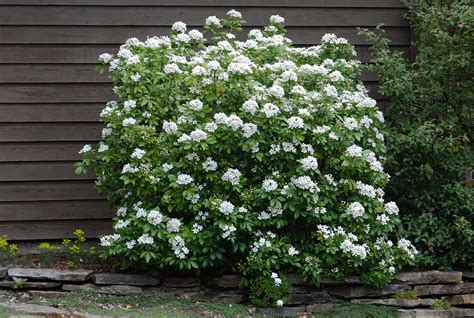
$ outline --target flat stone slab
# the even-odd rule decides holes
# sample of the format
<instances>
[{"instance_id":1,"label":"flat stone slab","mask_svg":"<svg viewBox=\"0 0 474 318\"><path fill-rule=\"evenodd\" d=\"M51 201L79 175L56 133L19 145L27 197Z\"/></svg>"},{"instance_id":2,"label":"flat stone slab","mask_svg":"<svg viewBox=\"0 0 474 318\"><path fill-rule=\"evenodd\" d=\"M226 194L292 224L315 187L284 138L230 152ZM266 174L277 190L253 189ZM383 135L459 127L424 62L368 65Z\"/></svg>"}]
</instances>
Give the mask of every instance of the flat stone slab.
<instances>
[{"instance_id":1,"label":"flat stone slab","mask_svg":"<svg viewBox=\"0 0 474 318\"><path fill-rule=\"evenodd\" d=\"M66 291L70 291L74 292L79 291L93 291L104 294L123 295L134 295L142 293L142 288L134 286L120 285L103 286L99 286L92 284L72 285L74 284L63 284L62 289Z\"/></svg>"},{"instance_id":2,"label":"flat stone slab","mask_svg":"<svg viewBox=\"0 0 474 318\"><path fill-rule=\"evenodd\" d=\"M15 310L43 316L60 317L67 315L74 315L74 317L86 317L82 313L68 311L61 309L49 306L30 304L14 303L4 302L0 302L0 307L7 308Z\"/></svg>"},{"instance_id":3,"label":"flat stone slab","mask_svg":"<svg viewBox=\"0 0 474 318\"><path fill-rule=\"evenodd\" d=\"M203 281L204 285L208 287L229 288L238 288L241 280L242 276L235 274L227 274L225 275L218 276L212 277L207 277L203 279Z\"/></svg>"},{"instance_id":4,"label":"flat stone slab","mask_svg":"<svg viewBox=\"0 0 474 318\"><path fill-rule=\"evenodd\" d=\"M290 298L287 302L287 305L292 305L290 306L305 304L316 304L325 303L329 301L331 296L325 291L310 290L306 290L301 288L296 287L292 288Z\"/></svg>"},{"instance_id":5,"label":"flat stone slab","mask_svg":"<svg viewBox=\"0 0 474 318\"><path fill-rule=\"evenodd\" d=\"M145 275L133 274L108 273L101 273L99 274L94 274L90 277L94 283L98 285L121 285L144 286L157 286L161 282L157 278Z\"/></svg>"},{"instance_id":6,"label":"flat stone slab","mask_svg":"<svg viewBox=\"0 0 474 318\"><path fill-rule=\"evenodd\" d=\"M25 282L22 284L17 284L13 281L0 281L0 287L12 289L15 289L17 287L16 289L49 289L57 288L61 286L61 282Z\"/></svg>"},{"instance_id":7,"label":"flat stone slab","mask_svg":"<svg viewBox=\"0 0 474 318\"><path fill-rule=\"evenodd\" d=\"M47 298L56 297L60 297L68 294L67 293L67 292L58 291L42 290L29 290L28 293L29 294L33 297L40 297Z\"/></svg>"},{"instance_id":8,"label":"flat stone slab","mask_svg":"<svg viewBox=\"0 0 474 318\"><path fill-rule=\"evenodd\" d=\"M329 286L352 285L362 285L363 283L358 276L350 276L343 280L324 279L320 282L324 286ZM306 282L302 279L300 275L296 274L288 274L287 277L290 283L294 286L316 286L310 282Z\"/></svg>"},{"instance_id":9,"label":"flat stone slab","mask_svg":"<svg viewBox=\"0 0 474 318\"><path fill-rule=\"evenodd\" d=\"M166 277L162 278L162 280L164 288L165 287L172 288L186 288L197 287L201 286L201 281L199 277Z\"/></svg>"},{"instance_id":10,"label":"flat stone slab","mask_svg":"<svg viewBox=\"0 0 474 318\"><path fill-rule=\"evenodd\" d=\"M400 312L402 318L447 318L454 317L458 318L463 317L474 317L474 309L470 308L451 308L449 309L438 310L430 309L413 309L409 310L405 309L401 309L397 310Z\"/></svg>"},{"instance_id":11,"label":"flat stone slab","mask_svg":"<svg viewBox=\"0 0 474 318\"><path fill-rule=\"evenodd\" d=\"M209 298L213 301L224 301L230 303L234 303L236 304L241 303L245 300L245 296L244 294L232 291L209 291L204 294L204 296Z\"/></svg>"},{"instance_id":12,"label":"flat stone slab","mask_svg":"<svg viewBox=\"0 0 474 318\"><path fill-rule=\"evenodd\" d=\"M337 307L341 305L340 304L330 303L326 303L324 304L314 304L306 306L306 311L310 313L315 313L332 309Z\"/></svg>"},{"instance_id":13,"label":"flat stone slab","mask_svg":"<svg viewBox=\"0 0 474 318\"><path fill-rule=\"evenodd\" d=\"M86 281L88 277L94 271L86 270L60 270L50 269L28 268L11 268L7 270L10 277L15 277L26 278L36 280L45 280L62 281L81 282Z\"/></svg>"},{"instance_id":14,"label":"flat stone slab","mask_svg":"<svg viewBox=\"0 0 474 318\"><path fill-rule=\"evenodd\" d=\"M474 305L474 294L465 294L463 295L455 295L448 298L448 299L452 305Z\"/></svg>"},{"instance_id":15,"label":"flat stone slab","mask_svg":"<svg viewBox=\"0 0 474 318\"><path fill-rule=\"evenodd\" d=\"M379 305L392 306L402 308L427 307L433 305L435 300L433 299L353 299L350 303L361 304L366 304Z\"/></svg>"},{"instance_id":16,"label":"flat stone slab","mask_svg":"<svg viewBox=\"0 0 474 318\"><path fill-rule=\"evenodd\" d=\"M410 290L412 289L409 285L399 284L390 284L383 288L379 289L377 288L365 286L360 286L356 285L352 286L337 286L329 287L329 286L325 288L328 292L330 294L348 299L356 298L371 297L377 297L395 294L395 293Z\"/></svg>"},{"instance_id":17,"label":"flat stone slab","mask_svg":"<svg viewBox=\"0 0 474 318\"><path fill-rule=\"evenodd\" d=\"M465 294L474 293L474 283L460 283L462 284L439 285L423 285L415 286L414 289L417 295L419 296L442 295L450 295Z\"/></svg>"},{"instance_id":18,"label":"flat stone slab","mask_svg":"<svg viewBox=\"0 0 474 318\"><path fill-rule=\"evenodd\" d=\"M458 271L446 271L430 270L432 271L414 272L401 272L395 275L395 282L405 283L411 285L435 284L454 283L458 282L462 280L462 272Z\"/></svg>"},{"instance_id":19,"label":"flat stone slab","mask_svg":"<svg viewBox=\"0 0 474 318\"><path fill-rule=\"evenodd\" d=\"M306 306L301 306L299 307L292 307L270 308L262 308L258 309L259 312L267 317L292 317L296 316L298 317L307 312L306 310Z\"/></svg>"},{"instance_id":20,"label":"flat stone slab","mask_svg":"<svg viewBox=\"0 0 474 318\"><path fill-rule=\"evenodd\" d=\"M463 271L462 275L463 279L468 280L474 280L474 271Z\"/></svg>"}]
</instances>

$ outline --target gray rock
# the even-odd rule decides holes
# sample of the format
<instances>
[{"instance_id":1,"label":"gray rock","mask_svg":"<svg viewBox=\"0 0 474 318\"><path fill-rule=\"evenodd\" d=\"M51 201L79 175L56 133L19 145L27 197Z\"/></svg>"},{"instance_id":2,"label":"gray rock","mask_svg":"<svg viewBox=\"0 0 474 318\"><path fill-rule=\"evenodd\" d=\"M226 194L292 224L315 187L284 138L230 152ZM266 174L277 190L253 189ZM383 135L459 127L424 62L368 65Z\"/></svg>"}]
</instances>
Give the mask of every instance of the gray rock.
<instances>
[{"instance_id":1,"label":"gray rock","mask_svg":"<svg viewBox=\"0 0 474 318\"><path fill-rule=\"evenodd\" d=\"M463 279L466 280L474 280L474 271L464 271L462 274Z\"/></svg>"},{"instance_id":2,"label":"gray rock","mask_svg":"<svg viewBox=\"0 0 474 318\"><path fill-rule=\"evenodd\" d=\"M305 305L314 304L325 303L330 300L330 295L325 291L319 291L311 290L307 291L303 289L299 288L294 288L291 290L291 294L288 301L287 300L287 305L292 305L290 306L305 304Z\"/></svg>"},{"instance_id":3,"label":"gray rock","mask_svg":"<svg viewBox=\"0 0 474 318\"><path fill-rule=\"evenodd\" d=\"M340 285L362 285L363 283L358 276L350 276L343 280L323 279L321 283L322 283L323 286Z\"/></svg>"},{"instance_id":4,"label":"gray rock","mask_svg":"<svg viewBox=\"0 0 474 318\"><path fill-rule=\"evenodd\" d=\"M266 316L269 317L289 317L298 316L302 314L306 313L306 308L305 306L302 306L298 307L292 307L270 308L262 308L258 309L261 314Z\"/></svg>"},{"instance_id":5,"label":"gray rock","mask_svg":"<svg viewBox=\"0 0 474 318\"><path fill-rule=\"evenodd\" d=\"M9 267L0 267L0 279L1 279L7 276L8 268Z\"/></svg>"},{"instance_id":6,"label":"gray rock","mask_svg":"<svg viewBox=\"0 0 474 318\"><path fill-rule=\"evenodd\" d=\"M457 295L449 297L448 299L452 305L474 305L474 294L465 294L463 295Z\"/></svg>"},{"instance_id":7,"label":"gray rock","mask_svg":"<svg viewBox=\"0 0 474 318\"><path fill-rule=\"evenodd\" d=\"M49 289L56 288L61 286L61 282L29 282L27 281L22 284L17 284L13 281L0 281L0 287L12 289L24 289Z\"/></svg>"},{"instance_id":8,"label":"gray rock","mask_svg":"<svg viewBox=\"0 0 474 318\"><path fill-rule=\"evenodd\" d=\"M228 275L224 275L212 277L207 277L203 279L203 284L208 287L229 288L238 288L242 276L235 274L226 274Z\"/></svg>"},{"instance_id":9,"label":"gray rock","mask_svg":"<svg viewBox=\"0 0 474 318\"><path fill-rule=\"evenodd\" d=\"M442 295L447 295L466 294L474 292L474 283L464 283L460 284L440 285L423 285L415 286L414 289L417 295L419 296Z\"/></svg>"},{"instance_id":10,"label":"gray rock","mask_svg":"<svg viewBox=\"0 0 474 318\"><path fill-rule=\"evenodd\" d=\"M354 299L350 302L357 304L368 304L379 305L392 306L402 308L427 307L428 307L434 304L434 299Z\"/></svg>"},{"instance_id":11,"label":"gray rock","mask_svg":"<svg viewBox=\"0 0 474 318\"><path fill-rule=\"evenodd\" d=\"M68 315L74 315L74 317L84 317L84 315L80 313L76 312L72 312L57 308L49 306L30 304L13 303L7 302L0 302L0 307L7 308L15 310L29 313L42 316L61 317Z\"/></svg>"},{"instance_id":12,"label":"gray rock","mask_svg":"<svg viewBox=\"0 0 474 318\"><path fill-rule=\"evenodd\" d=\"M60 270L50 269L28 268L11 268L7 270L10 277L15 277L26 278L36 280L45 280L62 281L81 282L85 281L92 272L93 271L87 270Z\"/></svg>"},{"instance_id":13,"label":"gray rock","mask_svg":"<svg viewBox=\"0 0 474 318\"><path fill-rule=\"evenodd\" d=\"M329 286L325 288L330 294L348 299L354 298L371 297L376 297L390 295L400 292L406 291L411 289L410 286L402 284L390 284L385 287L380 289L366 286L360 286L356 285L350 286Z\"/></svg>"},{"instance_id":14,"label":"gray rock","mask_svg":"<svg viewBox=\"0 0 474 318\"><path fill-rule=\"evenodd\" d=\"M106 273L101 273L99 274L94 274L90 277L94 283L98 285L121 285L144 286L156 286L160 283L158 279L150 276L133 274Z\"/></svg>"},{"instance_id":15,"label":"gray rock","mask_svg":"<svg viewBox=\"0 0 474 318\"><path fill-rule=\"evenodd\" d=\"M401 309L397 310L400 312L402 318L443 318L458 317L456 318L465 317L474 317L474 309L468 308L452 308L448 309L441 310L425 309L415 309L407 310Z\"/></svg>"},{"instance_id":16,"label":"gray rock","mask_svg":"<svg viewBox=\"0 0 474 318\"><path fill-rule=\"evenodd\" d=\"M201 281L199 277L165 277L167 278L162 278L163 285L164 287L175 288L185 288L196 287L201 286Z\"/></svg>"},{"instance_id":17,"label":"gray rock","mask_svg":"<svg viewBox=\"0 0 474 318\"><path fill-rule=\"evenodd\" d=\"M462 280L462 272L458 271L445 271L431 270L433 271L413 272L402 272L398 273L395 277L396 282L405 283L411 285L433 284L454 283L458 282Z\"/></svg>"},{"instance_id":18,"label":"gray rock","mask_svg":"<svg viewBox=\"0 0 474 318\"><path fill-rule=\"evenodd\" d=\"M95 291L99 293L107 294L120 295L133 295L142 293L142 288L134 286L120 285L103 286L99 286L92 284L73 285L71 284L63 284L62 289L66 291Z\"/></svg>"},{"instance_id":19,"label":"gray rock","mask_svg":"<svg viewBox=\"0 0 474 318\"><path fill-rule=\"evenodd\" d=\"M67 294L68 293L60 291L42 290L29 290L28 293L30 296L35 297L41 297L46 298L55 297L59 297L63 296Z\"/></svg>"}]
</instances>

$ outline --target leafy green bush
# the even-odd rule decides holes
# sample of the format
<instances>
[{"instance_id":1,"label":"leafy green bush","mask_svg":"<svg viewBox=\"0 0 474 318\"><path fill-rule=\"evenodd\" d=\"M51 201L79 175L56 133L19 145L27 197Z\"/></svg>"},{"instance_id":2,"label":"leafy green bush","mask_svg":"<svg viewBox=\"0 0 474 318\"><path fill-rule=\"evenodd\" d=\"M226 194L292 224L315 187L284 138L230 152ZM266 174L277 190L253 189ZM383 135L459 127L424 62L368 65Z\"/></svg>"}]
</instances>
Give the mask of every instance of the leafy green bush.
<instances>
[{"instance_id":1,"label":"leafy green bush","mask_svg":"<svg viewBox=\"0 0 474 318\"><path fill-rule=\"evenodd\" d=\"M261 276L255 279L251 280L250 285L250 299L252 303L260 307L279 307L283 306L287 299L291 288L291 285L286 277L281 274L273 273L269 276Z\"/></svg>"},{"instance_id":2,"label":"leafy green bush","mask_svg":"<svg viewBox=\"0 0 474 318\"><path fill-rule=\"evenodd\" d=\"M360 63L354 59L355 50L347 41L327 33L318 47L294 48L286 36L282 17L272 16L265 30L251 30L244 42L236 40L235 32L241 30L242 19L239 12L231 9L228 20L208 17L205 28L210 36L208 47L202 34L196 30L187 31L184 23L176 21L169 36L150 38L144 42L134 38L127 41L115 57L109 54L101 54L102 69L110 69L118 101L109 102L101 114L104 123L103 140L95 150L88 144L80 151L85 160L77 165L77 173L84 172L90 164L98 177L97 188L107 193L109 201L118 209L114 227L115 233L101 238L106 256L119 255L124 266L138 265L183 270L223 267L238 268L247 278L268 277L272 272L299 271L309 280L317 283L322 277L341 278L353 273L372 272L386 283L403 264L412 261L417 252L407 239L392 242L393 232L398 226L398 208L394 202L385 202L383 189L388 179L382 167L385 150L382 132L384 118L359 80Z\"/></svg>"},{"instance_id":3,"label":"leafy green bush","mask_svg":"<svg viewBox=\"0 0 474 318\"><path fill-rule=\"evenodd\" d=\"M474 59L473 32L474 24L472 4L467 1L403 1L409 8L408 18L415 31L418 40L413 44L416 54L414 61L407 61L400 52L390 52L387 39L379 32L362 31L374 44L372 51L374 63L370 68L378 73L380 80L380 92L391 99L386 114L389 130L387 135L388 159L386 167L392 177L387 190L387 196L399 204L404 228L404 235L409 237L422 252L421 266L447 268L454 266L474 266L474 254L471 249L474 244L474 203L473 188L464 182L466 171L472 171L474 159L471 143L473 136L472 122L474 108L473 97Z\"/></svg>"}]
</instances>

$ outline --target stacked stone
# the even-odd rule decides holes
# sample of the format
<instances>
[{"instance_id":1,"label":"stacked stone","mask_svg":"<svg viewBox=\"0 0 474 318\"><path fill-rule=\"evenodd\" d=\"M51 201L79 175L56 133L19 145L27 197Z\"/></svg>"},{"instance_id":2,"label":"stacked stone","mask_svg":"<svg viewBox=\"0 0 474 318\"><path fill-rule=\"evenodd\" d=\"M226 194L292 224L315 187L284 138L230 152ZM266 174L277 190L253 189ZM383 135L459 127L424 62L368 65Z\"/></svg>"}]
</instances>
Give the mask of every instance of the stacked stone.
<instances>
[{"instance_id":1,"label":"stacked stone","mask_svg":"<svg viewBox=\"0 0 474 318\"><path fill-rule=\"evenodd\" d=\"M288 277L293 286L289 299L283 308L260 309L262 313L268 316L294 316L326 310L347 303L381 305L397 307L405 317L465 317L474 316L474 272L446 271L425 271L421 272L404 272L397 274L394 282L381 289L365 286L358 277L350 277L343 281L324 280L321 287L312 286L301 280L299 276L291 274ZM160 280L150 276L134 274L106 273L96 273L86 270L64 270L29 268L0 268L0 288L19 289L27 290L33 296L59 296L67 292L84 291L94 291L100 293L119 295L135 295L151 290L157 290L183 298L205 297L214 301L226 301L232 303L244 303L248 301L246 292L239 288L240 276L235 274L200 277L164 277ZM445 310L434 310L429 308L435 303L435 299L447 299L453 307ZM417 299L395 298L396 293L411 291L416 293Z\"/></svg>"}]
</instances>

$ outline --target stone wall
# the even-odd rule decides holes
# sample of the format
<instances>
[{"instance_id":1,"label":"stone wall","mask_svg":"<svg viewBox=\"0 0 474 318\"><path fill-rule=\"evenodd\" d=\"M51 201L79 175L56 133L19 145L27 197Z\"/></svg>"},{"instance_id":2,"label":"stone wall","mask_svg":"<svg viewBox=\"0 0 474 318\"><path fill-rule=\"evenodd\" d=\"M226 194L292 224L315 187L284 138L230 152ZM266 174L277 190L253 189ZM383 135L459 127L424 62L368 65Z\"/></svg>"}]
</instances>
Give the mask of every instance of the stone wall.
<instances>
[{"instance_id":1,"label":"stone wall","mask_svg":"<svg viewBox=\"0 0 474 318\"><path fill-rule=\"evenodd\" d=\"M289 299L283 308L268 308L259 310L268 316L288 316L321 311L346 303L383 305L397 307L405 317L474 317L474 272L446 271L425 271L423 272L403 272L398 274L393 282L384 288L380 289L364 286L358 277L350 277L344 281L325 280L320 288L308 285L296 275L287 275L293 286ZM142 275L110 273L96 273L86 270L63 270L28 268L0 268L0 288L27 290L33 296L60 296L68 292L85 291L95 291L99 293L122 295L135 295L158 289L162 292L171 293L181 298L206 297L216 301L225 301L233 303L248 303L247 292L238 288L240 276L234 274L209 277L163 277L159 278ZM431 309L437 299L449 300L453 308L445 310L435 310ZM417 297L407 297L407 291L414 291Z\"/></svg>"}]
</instances>

